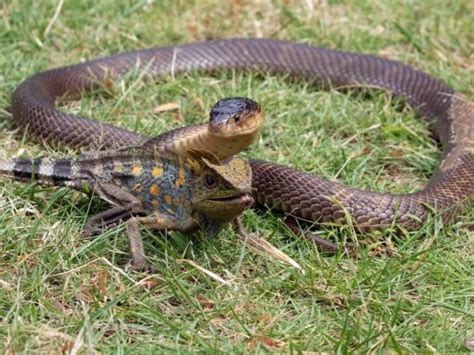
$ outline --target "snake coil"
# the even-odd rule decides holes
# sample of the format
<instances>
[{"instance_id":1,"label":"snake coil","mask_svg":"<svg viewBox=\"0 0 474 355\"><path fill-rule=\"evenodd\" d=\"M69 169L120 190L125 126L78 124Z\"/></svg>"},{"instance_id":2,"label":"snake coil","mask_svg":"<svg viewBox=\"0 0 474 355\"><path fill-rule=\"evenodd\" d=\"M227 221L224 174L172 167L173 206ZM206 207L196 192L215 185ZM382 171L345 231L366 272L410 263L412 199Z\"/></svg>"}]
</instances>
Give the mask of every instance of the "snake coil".
<instances>
[{"instance_id":1,"label":"snake coil","mask_svg":"<svg viewBox=\"0 0 474 355\"><path fill-rule=\"evenodd\" d=\"M102 123L58 111L55 107L56 99L63 96L74 97L83 91L92 89L100 80L119 77L139 65L150 75L176 74L191 70L242 69L281 73L309 79L328 81L336 85L356 85L383 88L406 99L428 122L434 121L434 128L443 146L443 159L425 188L418 193L397 195L373 193L352 188L269 162L258 160L250 160L257 201L272 208L310 222L325 222L348 223L347 215L358 230L367 231L382 229L394 223L408 229L418 229L428 217L431 208L442 211L447 218L458 213L459 209L468 204L474 193L474 105L461 95L431 76L401 63L373 56L319 48L306 45L267 39L227 39L129 52L36 74L23 82L12 95L13 121L36 139L77 148L110 147L137 144L144 141L145 136Z\"/></svg>"}]
</instances>

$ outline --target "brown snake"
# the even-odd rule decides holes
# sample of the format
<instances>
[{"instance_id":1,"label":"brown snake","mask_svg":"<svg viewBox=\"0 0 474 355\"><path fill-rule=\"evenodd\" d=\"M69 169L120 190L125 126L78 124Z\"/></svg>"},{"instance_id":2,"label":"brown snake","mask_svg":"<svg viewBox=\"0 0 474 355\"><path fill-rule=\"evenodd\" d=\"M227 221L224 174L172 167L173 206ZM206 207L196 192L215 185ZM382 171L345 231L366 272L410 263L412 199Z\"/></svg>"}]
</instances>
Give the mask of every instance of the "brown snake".
<instances>
[{"instance_id":1,"label":"brown snake","mask_svg":"<svg viewBox=\"0 0 474 355\"><path fill-rule=\"evenodd\" d=\"M382 229L393 224L412 230L420 227L433 209L441 212L448 219L469 203L474 194L474 105L461 95L431 76L398 62L367 55L350 53L267 39L229 39L129 52L37 74L24 81L13 94L11 107L14 122L34 138L73 147L112 147L138 144L145 140L145 136L112 126L60 112L55 107L55 102L60 96L77 97L80 92L89 90L106 78L116 79L139 65L149 75L176 74L191 70L244 69L286 74L311 80L327 81L334 85L353 85L383 88L406 99L427 122L434 122L433 127L443 146L443 159L424 190L416 193L399 195L374 193L355 189L266 161L250 160L257 202L309 222L334 222L340 224L352 223L358 230L369 231ZM192 135L193 130L192 126L187 132Z\"/></svg>"}]
</instances>

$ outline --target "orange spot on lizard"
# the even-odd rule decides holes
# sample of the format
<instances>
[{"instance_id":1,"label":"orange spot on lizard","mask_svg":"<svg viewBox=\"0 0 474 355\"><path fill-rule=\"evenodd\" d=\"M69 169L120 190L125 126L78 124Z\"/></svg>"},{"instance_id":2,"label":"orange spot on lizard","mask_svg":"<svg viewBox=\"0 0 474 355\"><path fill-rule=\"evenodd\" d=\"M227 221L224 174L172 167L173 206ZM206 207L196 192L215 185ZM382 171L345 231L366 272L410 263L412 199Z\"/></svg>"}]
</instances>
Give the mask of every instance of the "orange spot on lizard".
<instances>
[{"instance_id":1,"label":"orange spot on lizard","mask_svg":"<svg viewBox=\"0 0 474 355\"><path fill-rule=\"evenodd\" d=\"M153 196L157 196L160 192L160 189L156 184L152 184L149 189L150 194L155 195Z\"/></svg>"}]
</instances>

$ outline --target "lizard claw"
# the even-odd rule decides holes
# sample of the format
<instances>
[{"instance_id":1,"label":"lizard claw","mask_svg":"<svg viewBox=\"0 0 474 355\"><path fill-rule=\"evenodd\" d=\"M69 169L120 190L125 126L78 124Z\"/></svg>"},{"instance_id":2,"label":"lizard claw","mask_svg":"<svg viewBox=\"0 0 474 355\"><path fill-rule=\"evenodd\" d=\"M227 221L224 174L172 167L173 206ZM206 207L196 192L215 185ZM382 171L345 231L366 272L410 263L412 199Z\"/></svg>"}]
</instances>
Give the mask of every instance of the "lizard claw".
<instances>
[{"instance_id":1,"label":"lizard claw","mask_svg":"<svg viewBox=\"0 0 474 355\"><path fill-rule=\"evenodd\" d=\"M139 262L134 262L132 257L131 268L133 271L149 273L156 273L157 269L148 262L144 260L143 260Z\"/></svg>"},{"instance_id":2,"label":"lizard claw","mask_svg":"<svg viewBox=\"0 0 474 355\"><path fill-rule=\"evenodd\" d=\"M117 224L111 225L113 224L106 225L102 223L102 221L95 220L89 219L86 223L82 232L82 237L88 239L86 238L90 238L93 236L100 234L107 228L109 228L114 226Z\"/></svg>"}]
</instances>

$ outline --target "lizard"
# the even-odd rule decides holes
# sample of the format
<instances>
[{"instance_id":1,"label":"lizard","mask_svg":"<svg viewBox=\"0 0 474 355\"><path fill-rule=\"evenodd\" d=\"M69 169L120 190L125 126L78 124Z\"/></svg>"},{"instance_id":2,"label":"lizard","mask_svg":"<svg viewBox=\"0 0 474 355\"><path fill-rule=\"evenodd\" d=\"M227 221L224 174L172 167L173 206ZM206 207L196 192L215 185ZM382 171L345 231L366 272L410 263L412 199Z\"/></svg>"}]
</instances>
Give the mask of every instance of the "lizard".
<instances>
[{"instance_id":1,"label":"lizard","mask_svg":"<svg viewBox=\"0 0 474 355\"><path fill-rule=\"evenodd\" d=\"M155 149L150 149L144 146L126 148L115 150L84 153L76 159L62 159L36 158L0 159L0 175L20 182L34 182L41 186L68 187L82 192L91 193L110 204L110 208L88 219L83 232L86 237L98 233L105 227L112 227L125 220L131 255L131 263L133 270L149 270L140 233L140 226L159 231L173 230L188 233L202 228L208 238L217 235L224 226L235 219L254 202L251 192L251 171L247 159L231 158L221 161L207 151L189 150L186 156L170 153L159 152Z\"/></svg>"}]
</instances>

